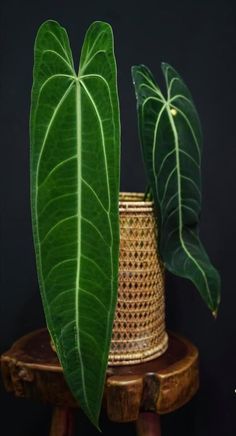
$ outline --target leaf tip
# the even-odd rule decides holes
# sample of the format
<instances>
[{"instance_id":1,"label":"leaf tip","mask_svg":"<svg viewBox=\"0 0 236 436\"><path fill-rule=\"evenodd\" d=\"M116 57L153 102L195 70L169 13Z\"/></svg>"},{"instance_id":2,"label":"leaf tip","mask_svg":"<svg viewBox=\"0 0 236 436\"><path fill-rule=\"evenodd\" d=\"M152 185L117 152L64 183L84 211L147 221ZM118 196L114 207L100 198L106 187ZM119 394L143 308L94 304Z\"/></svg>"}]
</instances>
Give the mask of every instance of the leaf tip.
<instances>
[{"instance_id":1,"label":"leaf tip","mask_svg":"<svg viewBox=\"0 0 236 436\"><path fill-rule=\"evenodd\" d=\"M111 24L105 21L100 20L97 20L93 21L89 27L88 31L91 27L91 29L94 27L99 29L99 28L103 31L108 31L112 33L113 35L113 30Z\"/></svg>"},{"instance_id":2,"label":"leaf tip","mask_svg":"<svg viewBox=\"0 0 236 436\"><path fill-rule=\"evenodd\" d=\"M38 29L38 32L43 30L48 27L52 26L56 26L61 27L59 22L55 20L51 19L48 19L41 23L41 24Z\"/></svg>"},{"instance_id":3,"label":"leaf tip","mask_svg":"<svg viewBox=\"0 0 236 436\"><path fill-rule=\"evenodd\" d=\"M214 310L213 312L212 310L212 314L215 320L217 319L218 314L218 310Z\"/></svg>"},{"instance_id":4,"label":"leaf tip","mask_svg":"<svg viewBox=\"0 0 236 436\"><path fill-rule=\"evenodd\" d=\"M218 300L218 304L217 304L215 309L211 311L212 315L216 321L217 317L218 319L219 306L220 302Z\"/></svg>"},{"instance_id":5,"label":"leaf tip","mask_svg":"<svg viewBox=\"0 0 236 436\"><path fill-rule=\"evenodd\" d=\"M99 423L99 416L95 416L87 415L90 421L94 426L99 433L102 433L102 430Z\"/></svg>"}]
</instances>

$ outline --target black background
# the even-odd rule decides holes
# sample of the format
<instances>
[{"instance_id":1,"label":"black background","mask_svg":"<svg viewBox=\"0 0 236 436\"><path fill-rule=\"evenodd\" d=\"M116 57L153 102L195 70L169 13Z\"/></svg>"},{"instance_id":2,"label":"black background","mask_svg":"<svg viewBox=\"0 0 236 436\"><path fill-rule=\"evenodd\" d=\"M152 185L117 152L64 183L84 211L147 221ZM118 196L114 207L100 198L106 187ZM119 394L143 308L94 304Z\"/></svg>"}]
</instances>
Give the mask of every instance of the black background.
<instances>
[{"instance_id":1,"label":"black background","mask_svg":"<svg viewBox=\"0 0 236 436\"><path fill-rule=\"evenodd\" d=\"M31 231L29 191L29 148L28 127L34 39L38 26L48 18L58 20L68 31L74 54L77 61L86 29L92 21L100 19L110 22L114 30L122 124L122 153L121 190L143 191L146 183L138 141L135 101L130 74L131 65L141 63L148 65L161 83L160 61L165 61L173 65L185 79L191 90L202 121L205 140L203 158L203 199L201 223L201 235L210 257L222 275L222 300L217 322L213 318L190 283L175 277L167 276L167 323L169 327L185 335L198 346L200 353L201 387L195 399L178 411L163 417L162 422L164 436L179 434L183 436L232 436L236 434L235 411L236 402L235 311L235 186L236 154L235 131L236 117L235 87L236 9L234 1L189 0L185 1L143 1L137 2L99 1L23 0L19 1L3 0L0 6L0 76L1 202L1 245L0 352L5 351L19 336L45 324L37 283ZM34 436L47 434L51 408L29 401L14 398L1 389L1 434L11 436ZM104 434L117 433L133 434L133 425L110 424L102 417ZM80 413L78 427L80 436L98 434Z\"/></svg>"}]
</instances>

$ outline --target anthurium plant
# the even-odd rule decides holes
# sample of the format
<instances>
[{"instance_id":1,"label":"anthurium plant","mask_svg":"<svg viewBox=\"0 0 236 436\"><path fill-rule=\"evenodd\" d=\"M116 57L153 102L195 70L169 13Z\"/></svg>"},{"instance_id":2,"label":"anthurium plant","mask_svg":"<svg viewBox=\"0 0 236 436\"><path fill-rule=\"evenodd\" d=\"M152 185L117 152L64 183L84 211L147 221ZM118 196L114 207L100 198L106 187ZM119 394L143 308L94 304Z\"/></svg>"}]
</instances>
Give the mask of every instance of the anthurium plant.
<instances>
[{"instance_id":1,"label":"anthurium plant","mask_svg":"<svg viewBox=\"0 0 236 436\"><path fill-rule=\"evenodd\" d=\"M118 197L119 193L120 131L115 64L112 32L108 23L94 22L87 32L82 50L78 75L75 71L67 34L57 22L49 21L41 26L36 37L31 110L31 191L33 231L40 288L48 327L70 389L91 421L97 426L101 403L117 294L119 235Z\"/></svg>"},{"instance_id":2,"label":"anthurium plant","mask_svg":"<svg viewBox=\"0 0 236 436\"><path fill-rule=\"evenodd\" d=\"M40 28L36 37L30 124L31 156L31 190L32 222L39 284L48 328L64 371L65 378L74 396L90 420L98 427L100 411L117 297L119 248L119 190L120 168L120 124L117 85L117 76L111 27L105 22L94 22L87 31L81 53L78 74L75 70L67 33L56 21L47 21ZM164 63L163 68L167 85L167 97L164 97L147 68L143 66L133 67L133 75L138 105L140 134L145 164L156 206L159 229L159 248L165 266L174 273L192 280L211 310L216 312L219 302L219 275L211 264L198 236L201 189L200 182L201 132L199 120L188 89L174 69Z\"/></svg>"},{"instance_id":3,"label":"anthurium plant","mask_svg":"<svg viewBox=\"0 0 236 436\"><path fill-rule=\"evenodd\" d=\"M201 210L201 170L202 136L200 121L189 90L179 75L170 65L163 63L162 67L167 89L165 97L148 68L143 65L132 67L132 76L136 92L139 124L140 137L145 165L157 211L159 238L159 252L166 268L176 275L190 279L198 289L202 297L215 316L220 302L220 275L212 265L199 237L199 218Z\"/></svg>"}]
</instances>

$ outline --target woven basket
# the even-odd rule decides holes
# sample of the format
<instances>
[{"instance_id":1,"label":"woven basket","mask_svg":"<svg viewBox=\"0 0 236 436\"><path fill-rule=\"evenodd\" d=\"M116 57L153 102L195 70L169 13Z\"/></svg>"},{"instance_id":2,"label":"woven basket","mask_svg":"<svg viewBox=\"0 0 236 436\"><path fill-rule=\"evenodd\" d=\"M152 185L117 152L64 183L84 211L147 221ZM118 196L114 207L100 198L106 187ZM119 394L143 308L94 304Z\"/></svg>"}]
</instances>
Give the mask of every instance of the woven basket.
<instances>
[{"instance_id":1,"label":"woven basket","mask_svg":"<svg viewBox=\"0 0 236 436\"><path fill-rule=\"evenodd\" d=\"M119 365L134 364L153 359L164 353L168 345L168 339L165 329L164 277L164 270L157 252L157 229L153 202L143 200L143 194L129 193L121 193L119 206L120 218L120 242L118 298L113 328L113 332L108 362L110 366Z\"/></svg>"}]
</instances>

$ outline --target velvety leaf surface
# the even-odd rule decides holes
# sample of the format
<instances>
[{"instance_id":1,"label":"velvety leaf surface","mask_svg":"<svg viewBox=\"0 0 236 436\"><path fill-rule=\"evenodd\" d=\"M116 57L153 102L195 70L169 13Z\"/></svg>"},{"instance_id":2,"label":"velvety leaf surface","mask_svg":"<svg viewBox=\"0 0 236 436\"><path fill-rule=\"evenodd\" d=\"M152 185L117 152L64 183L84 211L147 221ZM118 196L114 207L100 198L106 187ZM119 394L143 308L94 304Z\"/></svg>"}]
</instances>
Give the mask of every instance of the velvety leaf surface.
<instances>
[{"instance_id":1,"label":"velvety leaf surface","mask_svg":"<svg viewBox=\"0 0 236 436\"><path fill-rule=\"evenodd\" d=\"M83 46L78 75L74 69L72 56L66 31L57 22L49 21L41 25L36 40L31 115L31 174L33 230L40 286L48 328L53 339L68 383L72 392L89 418L97 426L100 409L117 295L119 236L118 199L119 189L120 130L116 78L116 69L113 47L113 35L109 25L102 22L94 22L87 32Z\"/></svg>"},{"instance_id":2,"label":"velvety leaf surface","mask_svg":"<svg viewBox=\"0 0 236 436\"><path fill-rule=\"evenodd\" d=\"M201 170L202 135L199 119L190 92L179 75L170 65L162 64L167 90L166 98L162 93L149 70L144 65L133 67L132 72L136 93L138 109L140 136L145 164L157 208L159 232L159 248L161 256L167 269L177 275L190 279L198 289L203 299L212 311L216 313L220 299L220 278L218 273L212 265L200 240L198 232L199 216L201 208Z\"/></svg>"}]
</instances>

